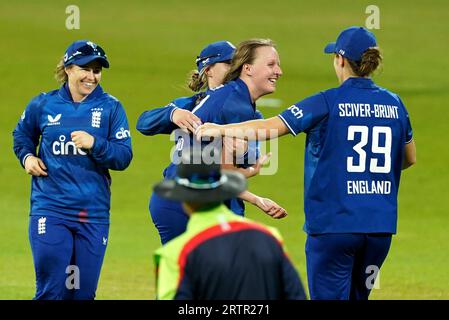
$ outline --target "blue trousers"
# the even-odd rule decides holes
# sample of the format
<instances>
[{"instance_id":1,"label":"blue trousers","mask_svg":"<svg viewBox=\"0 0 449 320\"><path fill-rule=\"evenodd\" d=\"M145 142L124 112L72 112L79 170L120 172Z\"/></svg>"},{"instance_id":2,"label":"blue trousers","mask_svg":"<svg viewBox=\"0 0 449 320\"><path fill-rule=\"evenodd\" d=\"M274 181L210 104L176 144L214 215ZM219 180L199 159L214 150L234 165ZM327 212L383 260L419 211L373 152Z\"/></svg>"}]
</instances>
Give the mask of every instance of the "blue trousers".
<instances>
[{"instance_id":1,"label":"blue trousers","mask_svg":"<svg viewBox=\"0 0 449 320\"><path fill-rule=\"evenodd\" d=\"M158 231L162 244L164 244L183 233L186 229L189 217L182 208L182 204L179 202L168 200L153 193L150 200L149 208L152 220Z\"/></svg>"},{"instance_id":2,"label":"blue trousers","mask_svg":"<svg viewBox=\"0 0 449 320\"><path fill-rule=\"evenodd\" d=\"M36 293L34 299L57 300L87 300L94 299L108 239L109 225L86 223L66 220L49 216L30 216L29 231L29 236L34 262L36 277Z\"/></svg>"},{"instance_id":3,"label":"blue trousers","mask_svg":"<svg viewBox=\"0 0 449 320\"><path fill-rule=\"evenodd\" d=\"M308 235L306 243L306 253L308 282L310 297L313 300L367 300L375 279L376 273L381 267L388 253L391 242L391 234L323 234L319 235Z\"/></svg>"}]
</instances>

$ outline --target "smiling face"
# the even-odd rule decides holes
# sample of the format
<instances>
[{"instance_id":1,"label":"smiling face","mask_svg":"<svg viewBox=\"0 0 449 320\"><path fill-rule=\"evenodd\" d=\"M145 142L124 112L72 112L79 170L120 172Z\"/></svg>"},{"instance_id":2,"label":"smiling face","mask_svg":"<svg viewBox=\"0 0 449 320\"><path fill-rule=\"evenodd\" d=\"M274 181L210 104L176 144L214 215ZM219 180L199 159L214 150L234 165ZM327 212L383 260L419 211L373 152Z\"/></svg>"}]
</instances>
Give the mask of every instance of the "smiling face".
<instances>
[{"instance_id":1,"label":"smiling face","mask_svg":"<svg viewBox=\"0 0 449 320\"><path fill-rule=\"evenodd\" d=\"M65 68L65 70L68 76L68 82L69 88L72 98L76 102L80 102L86 98L90 93L92 93L99 83L101 79L102 65L97 61L95 60L83 66L71 65Z\"/></svg>"},{"instance_id":2,"label":"smiling face","mask_svg":"<svg viewBox=\"0 0 449 320\"><path fill-rule=\"evenodd\" d=\"M280 60L277 52L275 48L270 46L262 46L257 48L255 54L255 58L252 64L247 64L243 66L242 73L242 79L248 79L249 81L248 85L253 102L264 95L274 92L276 89L276 82L282 74L282 71L280 67Z\"/></svg>"}]
</instances>

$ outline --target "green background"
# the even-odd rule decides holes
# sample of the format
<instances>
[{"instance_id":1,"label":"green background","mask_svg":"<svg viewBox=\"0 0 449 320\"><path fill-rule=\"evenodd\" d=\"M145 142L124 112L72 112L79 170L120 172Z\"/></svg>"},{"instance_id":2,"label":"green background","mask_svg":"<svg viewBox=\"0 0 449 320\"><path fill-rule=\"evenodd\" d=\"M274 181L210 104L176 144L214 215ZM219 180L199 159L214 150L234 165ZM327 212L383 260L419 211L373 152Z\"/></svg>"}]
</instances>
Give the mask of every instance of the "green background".
<instances>
[{"instance_id":1,"label":"green background","mask_svg":"<svg viewBox=\"0 0 449 320\"><path fill-rule=\"evenodd\" d=\"M448 37L449 23L449 2L445 1L341 1L242 1L69 1L1 1L0 6L0 109L0 139L3 152L0 158L0 299L30 299L34 293L34 271L28 239L28 221L30 180L13 154L11 133L28 101L39 93L55 89L57 85L53 78L53 69L71 41L88 38L106 49L112 68L103 72L102 84L106 91L119 98L125 107L132 131L134 158L129 168L123 172L113 172L111 223L109 242L97 293L97 299L154 299L154 273L151 254L159 245L158 235L149 217L147 207L151 186L161 179L161 172L168 163L172 143L167 136L147 137L141 135L134 129L138 116L142 111L164 105L173 98L189 94L184 85L189 70L194 69L194 58L207 43L225 39L237 44L242 40L255 37L271 38L276 42L284 74L279 81L276 93L268 97L283 100L281 108L260 108L266 117L276 115L286 107L318 91L337 85L331 57L321 52L325 44L335 39L341 29L353 25L364 25L367 17L365 10L368 5L375 4L380 8L380 29L374 31L383 50L385 60L382 72L375 77L376 83L400 94L411 116L418 153L417 165L403 173L399 197L399 215L398 234L394 238L390 252L380 274L380 289L372 291L371 299L449 299L449 278L448 185L447 109L449 81ZM250 180L250 189L276 201L288 210L290 216L280 221L272 220L253 207L248 207L248 216L278 228L283 235L290 255L302 278L306 283L303 222L303 168L304 134L294 138L289 136L279 140L278 172L271 176L260 176ZM67 30L65 8L73 3L80 8L81 21L80 30Z\"/></svg>"}]
</instances>

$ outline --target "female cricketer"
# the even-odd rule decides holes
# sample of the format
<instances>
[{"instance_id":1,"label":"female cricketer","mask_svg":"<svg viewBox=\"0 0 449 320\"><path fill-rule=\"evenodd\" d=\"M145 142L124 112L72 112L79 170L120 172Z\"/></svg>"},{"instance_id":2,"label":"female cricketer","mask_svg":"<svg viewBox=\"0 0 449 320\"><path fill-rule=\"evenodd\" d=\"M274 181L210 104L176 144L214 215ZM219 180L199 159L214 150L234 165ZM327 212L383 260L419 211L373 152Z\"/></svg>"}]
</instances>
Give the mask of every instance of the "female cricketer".
<instances>
[{"instance_id":1,"label":"female cricketer","mask_svg":"<svg viewBox=\"0 0 449 320\"><path fill-rule=\"evenodd\" d=\"M142 113L137 122L136 129L144 135L169 134L179 128L185 133L193 132L202 122L192 111L198 105L215 91L223 86L225 76L230 67L231 60L235 52L235 47L228 41L218 41L208 45L201 51L196 60L197 69L192 72L188 84L189 88L197 93L190 97L177 98L164 107L146 111ZM175 201L164 199L153 193L150 200L149 208L153 222L158 230L162 245L184 232L187 224L188 218L180 203ZM258 196L248 191L246 191L237 197L226 202L231 211L243 216L244 208L242 200L252 203L266 213L274 218L284 218L288 213L272 200ZM244 165L239 170L247 177L253 176L259 172L261 166L268 157L262 155L253 166ZM172 180L175 176L176 165L172 163L163 171L164 178ZM245 162L245 155L258 152L255 144L249 144L247 152L243 156L240 162ZM178 143L187 137L176 134ZM256 117L262 118L261 112L256 111Z\"/></svg>"},{"instance_id":2,"label":"female cricketer","mask_svg":"<svg viewBox=\"0 0 449 320\"><path fill-rule=\"evenodd\" d=\"M104 92L99 84L103 68L109 68L108 59L103 49L91 41L81 40L73 43L68 47L63 58L57 66L55 77L62 85L59 89L38 95L27 106L13 133L15 153L26 172L32 176L32 181L29 235L36 273L36 293L34 299L94 299L101 268L108 240L111 178L108 170L123 170L127 168L132 158L131 139L126 114L120 102L114 97Z\"/></svg>"},{"instance_id":3,"label":"female cricketer","mask_svg":"<svg viewBox=\"0 0 449 320\"><path fill-rule=\"evenodd\" d=\"M248 130L256 137L270 139L290 133L295 136L302 131L307 134L305 156L304 197L307 270L310 295L311 299L368 299L373 284L370 280L374 272L378 272L389 251L392 235L396 233L397 221L397 199L401 170L413 165L417 159L408 112L398 95L376 85L370 77L380 64L381 58L374 34L361 27L351 27L341 32L336 41L327 45L323 51L334 54L334 68L341 86L320 92L293 105L277 116L266 120L259 120L230 125L204 124L197 129L197 137L226 135L241 138L250 137Z\"/></svg>"}]
</instances>

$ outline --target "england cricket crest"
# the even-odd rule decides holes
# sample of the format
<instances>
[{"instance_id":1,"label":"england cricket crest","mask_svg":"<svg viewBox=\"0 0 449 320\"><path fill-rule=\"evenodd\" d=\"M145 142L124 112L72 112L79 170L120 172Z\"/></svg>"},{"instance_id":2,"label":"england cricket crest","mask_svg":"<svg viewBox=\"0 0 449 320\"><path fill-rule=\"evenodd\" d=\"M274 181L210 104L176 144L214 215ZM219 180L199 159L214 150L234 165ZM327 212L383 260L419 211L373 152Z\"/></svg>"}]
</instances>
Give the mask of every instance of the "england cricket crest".
<instances>
[{"instance_id":1,"label":"england cricket crest","mask_svg":"<svg viewBox=\"0 0 449 320\"><path fill-rule=\"evenodd\" d=\"M91 122L92 127L99 128L100 128L101 120L101 116L103 109L104 108L93 108L91 109L92 113L92 117Z\"/></svg>"}]
</instances>

